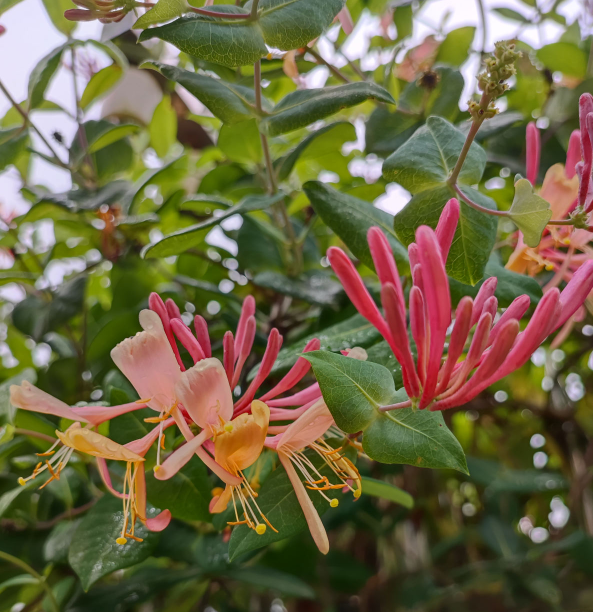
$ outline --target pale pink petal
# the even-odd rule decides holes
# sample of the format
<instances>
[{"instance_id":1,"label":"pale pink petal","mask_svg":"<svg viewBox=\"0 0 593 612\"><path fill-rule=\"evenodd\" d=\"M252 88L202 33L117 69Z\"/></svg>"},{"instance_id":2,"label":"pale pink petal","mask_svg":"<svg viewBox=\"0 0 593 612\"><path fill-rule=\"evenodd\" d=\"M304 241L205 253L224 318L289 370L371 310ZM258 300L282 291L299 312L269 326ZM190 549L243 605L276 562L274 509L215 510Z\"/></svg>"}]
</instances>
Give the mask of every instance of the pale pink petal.
<instances>
[{"instance_id":1,"label":"pale pink petal","mask_svg":"<svg viewBox=\"0 0 593 612\"><path fill-rule=\"evenodd\" d=\"M39 389L27 381L23 381L20 385L12 385L10 388L10 400L11 404L18 408L39 413L52 415L75 421L90 422L87 418L74 412L67 404L45 392Z\"/></svg>"},{"instance_id":2,"label":"pale pink petal","mask_svg":"<svg viewBox=\"0 0 593 612\"><path fill-rule=\"evenodd\" d=\"M206 439L212 436L211 429L205 429L192 439L181 446L170 455L155 471L155 477L159 480L166 480L172 477L188 463Z\"/></svg>"},{"instance_id":3,"label":"pale pink petal","mask_svg":"<svg viewBox=\"0 0 593 612\"><path fill-rule=\"evenodd\" d=\"M123 405L115 406L78 406L72 407L72 412L78 415L76 420L81 420L85 422L89 422L95 425L99 425L104 422L133 411L145 408L147 404L140 402L132 402Z\"/></svg>"},{"instance_id":4,"label":"pale pink petal","mask_svg":"<svg viewBox=\"0 0 593 612\"><path fill-rule=\"evenodd\" d=\"M560 164L555 164L550 167L546 173L539 195L550 203L550 207L552 211L552 218L557 219L563 219L571 209L578 196L579 183L577 177L567 178L564 167Z\"/></svg>"},{"instance_id":5,"label":"pale pink petal","mask_svg":"<svg viewBox=\"0 0 593 612\"><path fill-rule=\"evenodd\" d=\"M527 178L534 186L536 183L539 170L541 149L541 143L539 131L535 123L531 122L527 125L526 136L526 170Z\"/></svg>"},{"instance_id":6,"label":"pale pink petal","mask_svg":"<svg viewBox=\"0 0 593 612\"><path fill-rule=\"evenodd\" d=\"M312 536L317 546L321 553L326 554L329 552L329 543L325 529L321 520L304 486L290 460L284 453L279 453L279 458L287 473L293 487L299 503L304 514Z\"/></svg>"},{"instance_id":7,"label":"pale pink petal","mask_svg":"<svg viewBox=\"0 0 593 612\"><path fill-rule=\"evenodd\" d=\"M320 399L302 415L293 422L282 436L277 446L278 452L282 449L289 449L293 451L299 451L306 447L325 434L334 421L332 416L323 399Z\"/></svg>"},{"instance_id":8,"label":"pale pink petal","mask_svg":"<svg viewBox=\"0 0 593 612\"><path fill-rule=\"evenodd\" d=\"M142 464L137 469L135 484L136 502L139 515L141 520L151 532L159 532L164 530L169 524L172 518L170 511L166 509L159 513L156 517L146 518L146 481L145 474Z\"/></svg>"},{"instance_id":9,"label":"pale pink petal","mask_svg":"<svg viewBox=\"0 0 593 612\"><path fill-rule=\"evenodd\" d=\"M128 443L123 446L142 457L144 457L148 451L159 437L160 433L176 423L173 418L169 418L153 428L150 432L141 438Z\"/></svg>"},{"instance_id":10,"label":"pale pink petal","mask_svg":"<svg viewBox=\"0 0 593 612\"><path fill-rule=\"evenodd\" d=\"M175 387L175 394L194 422L202 428L211 427L219 427L221 423L220 419L226 422L231 420L233 413L233 402L232 393L223 366L217 358L206 358L196 364L181 375Z\"/></svg>"},{"instance_id":11,"label":"pale pink petal","mask_svg":"<svg viewBox=\"0 0 593 612\"><path fill-rule=\"evenodd\" d=\"M111 494L118 498L123 499L127 499L127 495L124 495L113 487L111 479L106 460L100 457L96 457L97 464L99 473L104 484Z\"/></svg>"},{"instance_id":12,"label":"pale pink petal","mask_svg":"<svg viewBox=\"0 0 593 612\"><path fill-rule=\"evenodd\" d=\"M294 395L283 398L266 401L266 404L270 407L275 407L298 406L313 400L321 396L320 388L318 383L314 383L314 384L301 391L294 394Z\"/></svg>"},{"instance_id":13,"label":"pale pink petal","mask_svg":"<svg viewBox=\"0 0 593 612\"><path fill-rule=\"evenodd\" d=\"M354 28L352 17L347 7L346 6L338 13L337 17L345 34L347 35L351 34Z\"/></svg>"},{"instance_id":14,"label":"pale pink petal","mask_svg":"<svg viewBox=\"0 0 593 612\"><path fill-rule=\"evenodd\" d=\"M143 310L140 314L140 323L144 331L140 332L133 337L125 340L116 346L111 352L112 359L125 376L132 384L141 398L149 400L148 405L157 411L168 410L175 402L175 396L174 387L181 374L180 369L158 314L150 310Z\"/></svg>"}]
</instances>

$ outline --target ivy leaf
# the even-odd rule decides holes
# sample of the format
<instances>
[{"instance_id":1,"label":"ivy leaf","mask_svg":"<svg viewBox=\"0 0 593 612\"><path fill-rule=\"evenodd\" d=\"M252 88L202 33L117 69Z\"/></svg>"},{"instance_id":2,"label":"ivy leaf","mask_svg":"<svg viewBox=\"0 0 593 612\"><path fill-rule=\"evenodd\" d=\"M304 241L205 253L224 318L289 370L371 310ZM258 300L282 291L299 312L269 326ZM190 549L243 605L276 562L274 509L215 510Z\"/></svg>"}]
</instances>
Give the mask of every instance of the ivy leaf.
<instances>
[{"instance_id":1,"label":"ivy leaf","mask_svg":"<svg viewBox=\"0 0 593 612\"><path fill-rule=\"evenodd\" d=\"M366 362L323 351L314 351L301 355L311 363L325 401L339 427L347 433L363 432L363 448L370 458L383 463L400 463L430 468L452 468L467 474L467 464L460 444L446 426L441 413L415 410L411 408L382 413L378 408L398 400L401 393L396 393L393 377L388 369L376 363Z\"/></svg>"},{"instance_id":2,"label":"ivy leaf","mask_svg":"<svg viewBox=\"0 0 593 612\"><path fill-rule=\"evenodd\" d=\"M214 216L207 220L169 235L158 242L144 248L142 255L145 258L166 257L179 254L201 243L203 239L210 229L232 215L245 213L267 208L284 198L286 194L280 193L273 196L264 196L260 195L248 196L232 207L227 209L218 216Z\"/></svg>"},{"instance_id":3,"label":"ivy leaf","mask_svg":"<svg viewBox=\"0 0 593 612\"><path fill-rule=\"evenodd\" d=\"M133 29L144 29L152 25L170 20L183 14L188 8L188 3L184 0L160 0L148 11L141 16L133 25Z\"/></svg>"},{"instance_id":4,"label":"ivy leaf","mask_svg":"<svg viewBox=\"0 0 593 612\"><path fill-rule=\"evenodd\" d=\"M225 20L194 13L180 18L168 24L143 31L138 40L142 42L156 37L172 44L185 53L195 57L231 68L254 63L268 53L261 30L257 22L249 19L239 19ZM216 11L237 14L249 14L246 10L240 7L219 4Z\"/></svg>"},{"instance_id":5,"label":"ivy leaf","mask_svg":"<svg viewBox=\"0 0 593 612\"><path fill-rule=\"evenodd\" d=\"M511 219L523 233L526 244L533 248L537 247L541 239L542 234L553 213L548 202L544 199L535 193L532 185L528 179L520 179L515 184L515 195L510 209L508 214Z\"/></svg>"},{"instance_id":6,"label":"ivy leaf","mask_svg":"<svg viewBox=\"0 0 593 612\"><path fill-rule=\"evenodd\" d=\"M295 91L287 95L279 102L271 113L260 122L260 130L268 136L274 136L296 130L336 113L340 110L355 106L371 98L389 104L395 104L395 101L389 92L374 83L368 82L356 82L339 86Z\"/></svg>"},{"instance_id":7,"label":"ivy leaf","mask_svg":"<svg viewBox=\"0 0 593 612\"><path fill-rule=\"evenodd\" d=\"M408 267L408 258L406 249L397 238L393 226L393 216L388 213L376 208L370 203L339 191L325 183L311 181L302 186L315 211L327 226L331 228L344 242L356 257L373 270L374 266L367 241L367 233L371 226L378 226L383 230L389 241L397 263Z\"/></svg>"},{"instance_id":8,"label":"ivy leaf","mask_svg":"<svg viewBox=\"0 0 593 612\"><path fill-rule=\"evenodd\" d=\"M259 17L259 24L265 41L268 46L273 47L286 51L303 47L322 34L325 29L330 26L334 19L345 4L344 0L270 0L261 0L258 7ZM245 9L251 9L251 1L245 5Z\"/></svg>"},{"instance_id":9,"label":"ivy leaf","mask_svg":"<svg viewBox=\"0 0 593 612\"><path fill-rule=\"evenodd\" d=\"M181 85L199 100L218 118L224 123L231 124L250 119L255 117L255 96L253 89L239 85L233 84L225 81L154 61L146 61L139 67L156 70L169 79Z\"/></svg>"},{"instance_id":10,"label":"ivy leaf","mask_svg":"<svg viewBox=\"0 0 593 612\"><path fill-rule=\"evenodd\" d=\"M93 507L83 519L73 538L69 553L69 563L79 577L85 592L99 579L117 570L133 566L148 558L152 553L160 535L149 531L138 521L134 533L144 541L138 542L131 539L123 546L116 543L115 539L120 536L124 519L121 500L111 496L103 496ZM157 512L153 507L146 510L149 517L156 516Z\"/></svg>"}]
</instances>

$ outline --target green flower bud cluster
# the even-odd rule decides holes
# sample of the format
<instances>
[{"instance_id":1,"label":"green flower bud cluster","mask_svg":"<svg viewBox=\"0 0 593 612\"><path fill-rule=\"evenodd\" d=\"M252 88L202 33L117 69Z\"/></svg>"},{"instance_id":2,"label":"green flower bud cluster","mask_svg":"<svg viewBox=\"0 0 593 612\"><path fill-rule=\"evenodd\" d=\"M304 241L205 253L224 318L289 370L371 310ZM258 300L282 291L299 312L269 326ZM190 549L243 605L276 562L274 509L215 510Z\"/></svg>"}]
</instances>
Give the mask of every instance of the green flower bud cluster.
<instances>
[{"instance_id":1,"label":"green flower bud cluster","mask_svg":"<svg viewBox=\"0 0 593 612\"><path fill-rule=\"evenodd\" d=\"M579 206L571 213L569 215L575 229L589 229L589 224L588 220L590 213L585 212L582 207Z\"/></svg>"},{"instance_id":2,"label":"green flower bud cluster","mask_svg":"<svg viewBox=\"0 0 593 612\"><path fill-rule=\"evenodd\" d=\"M488 96L494 99L501 96L508 90L509 86L505 81L512 76L516 74L515 61L521 56L521 52L515 51L515 44L504 41L500 41L495 44L494 55L485 60L486 70L478 76L478 82L480 90Z\"/></svg>"}]
</instances>

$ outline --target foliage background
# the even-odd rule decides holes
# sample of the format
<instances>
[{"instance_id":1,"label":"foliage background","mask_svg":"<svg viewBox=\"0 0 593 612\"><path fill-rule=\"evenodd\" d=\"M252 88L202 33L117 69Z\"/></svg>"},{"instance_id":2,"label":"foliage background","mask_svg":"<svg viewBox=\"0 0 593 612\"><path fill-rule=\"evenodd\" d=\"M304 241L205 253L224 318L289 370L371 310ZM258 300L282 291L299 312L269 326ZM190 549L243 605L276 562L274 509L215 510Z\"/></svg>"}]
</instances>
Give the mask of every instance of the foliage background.
<instances>
[{"instance_id":1,"label":"foliage background","mask_svg":"<svg viewBox=\"0 0 593 612\"><path fill-rule=\"evenodd\" d=\"M353 81L365 78L384 86L399 102L399 110L371 101L338 112L321 123L271 139L273 158L282 160L288 207L303 263L284 248L272 216L259 210L206 226L190 250L164 258L143 259L141 250L173 231L217 216L227 207L266 189L263 156L253 121L224 127L193 99L156 74L134 68L147 59L173 60L178 50L155 41L141 47L130 32L114 36L110 55L92 45L76 48L74 61L81 122L102 118L131 126L92 156L95 173L84 192L70 193L70 175L32 156L28 144L48 153L35 134L27 134L18 142L0 139L0 180L23 183L19 196L0 194L1 214L5 222L1 248L0 485L0 551L18 557L44 575L61 608L70 612L101 610L319 610L589 610L593 608L593 490L592 324L585 319L560 349L540 348L529 364L466 406L444 415L468 456L469 477L458 472L361 462L363 474L395 485L413 496L413 509L407 497L366 496L325 516L333 549L326 558L318 554L308 535L301 534L229 562L225 539L210 522L206 501L211 484L198 466L189 477L196 491L178 502L173 523L164 534L147 537L136 558L119 560L93 574L95 555L109 557L110 550L96 550L120 505L101 497L97 472L81 459L42 492L16 486L17 477L27 473L44 443L26 431L51 434L56 424L37 415L9 408L8 385L26 378L69 403L96 401L117 403L131 391L111 363L109 349L138 330L137 316L152 290L174 299L186 316L206 312L219 345L225 330L235 327L241 299L250 292L257 298L261 330L277 326L286 339L278 372L302 347L304 339L316 334L328 350L364 345L373 360L388 364L377 335L358 318L328 270L323 254L330 245L355 242L361 231L339 225L350 213L345 199L334 198L329 215L311 205L301 186L316 179L367 204L395 213L410 197L402 187L381 178L381 162L433 113L463 127L481 52L492 48L481 24L463 19L472 2L457 2L448 16L436 2L399 2L385 39L377 22L389 3L382 0L348 0L348 6L359 27L349 40L335 25L315 49ZM511 9L489 4L485 19L491 31L500 18L525 52L512 90L499 105L505 112L479 135L489 160L479 189L507 209L512 198L512 176L524 170L525 124L535 118L543 132L542 169L563 161L569 134L577 125L577 95L593 89L591 3L524 0ZM57 79L30 115L63 159L81 156L74 120L47 99L75 109L56 84L74 93L71 51L63 53ZM0 561L0 610L49 609L44 589L17 567ZM296 88L277 55L263 62L264 96L276 102ZM339 84L339 79L309 55L297 63L308 87ZM420 66L411 64L408 53L428 34L436 36L435 54ZM253 86L253 69L236 72L196 61L194 67L213 70L241 85ZM125 443L143 424L126 415L108 433ZM435 63L441 79L436 92L421 88L416 80ZM497 247L504 261L509 254L508 238L514 227L500 224ZM316 136L290 169L285 156L311 134ZM101 39L95 24L85 24L72 35ZM23 123L13 109L1 121L2 131ZM54 15L60 45L70 25ZM366 269L370 288L376 277ZM0 21L10 25L10 11ZM340 49L354 60L348 65Z\"/></svg>"}]
</instances>

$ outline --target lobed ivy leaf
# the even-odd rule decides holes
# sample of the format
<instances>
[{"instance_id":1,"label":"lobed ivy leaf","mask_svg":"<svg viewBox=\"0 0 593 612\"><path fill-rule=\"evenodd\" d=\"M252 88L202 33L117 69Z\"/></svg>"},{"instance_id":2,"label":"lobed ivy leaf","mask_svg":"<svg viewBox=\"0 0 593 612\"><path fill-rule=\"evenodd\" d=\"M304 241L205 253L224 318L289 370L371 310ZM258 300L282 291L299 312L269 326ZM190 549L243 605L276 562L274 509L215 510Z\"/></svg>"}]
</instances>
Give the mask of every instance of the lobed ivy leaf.
<instances>
[{"instance_id":1,"label":"lobed ivy leaf","mask_svg":"<svg viewBox=\"0 0 593 612\"><path fill-rule=\"evenodd\" d=\"M218 216L214 216L207 220L169 235L154 244L150 244L143 249L142 256L146 258L165 257L181 253L201 243L203 239L210 229L232 215L239 214L265 209L283 199L285 194L279 193L273 196L256 195L248 196L232 207L227 209Z\"/></svg>"},{"instance_id":2,"label":"lobed ivy leaf","mask_svg":"<svg viewBox=\"0 0 593 612\"><path fill-rule=\"evenodd\" d=\"M507 214L522 232L527 245L533 248L537 247L541 239L542 234L553 213L548 202L534 192L533 186L528 179L519 179L515 184L515 194L511 207Z\"/></svg>"},{"instance_id":3,"label":"lobed ivy leaf","mask_svg":"<svg viewBox=\"0 0 593 612\"><path fill-rule=\"evenodd\" d=\"M334 114L343 109L355 106L367 100L372 99L389 104L395 104L395 101L389 92L374 83L368 82L356 82L338 86L295 91L284 97L274 108L272 112L260 122L260 131L269 136L274 136L286 133L303 127Z\"/></svg>"},{"instance_id":4,"label":"lobed ivy leaf","mask_svg":"<svg viewBox=\"0 0 593 612\"><path fill-rule=\"evenodd\" d=\"M69 562L81 581L82 587L86 591L99 579L117 570L133 566L148 558L152 553L160 535L149 531L138 521L135 534L144 541L140 542L129 539L125 545L118 545L115 540L120 536L124 519L121 500L111 496L104 496L99 500L82 520L73 538L69 553ZM146 510L149 517L156 516L158 512L152 507Z\"/></svg>"},{"instance_id":5,"label":"lobed ivy leaf","mask_svg":"<svg viewBox=\"0 0 593 612\"><path fill-rule=\"evenodd\" d=\"M250 119L255 117L255 96L253 89L208 76L203 75L155 61L146 61L139 67L156 70L169 79L181 85L199 100L218 118L224 123L231 124Z\"/></svg>"},{"instance_id":6,"label":"lobed ivy leaf","mask_svg":"<svg viewBox=\"0 0 593 612\"><path fill-rule=\"evenodd\" d=\"M401 400L401 392L396 393L393 377L388 369L379 364L362 361L323 351L315 351L301 355L311 363L325 401L339 427L347 433L363 432L362 446L370 458L383 463L400 463L430 468L452 468L467 474L467 465L463 451L459 443L444 423L442 413L414 410L410 408L387 412L380 412L379 407Z\"/></svg>"},{"instance_id":7,"label":"lobed ivy leaf","mask_svg":"<svg viewBox=\"0 0 593 612\"><path fill-rule=\"evenodd\" d=\"M393 216L388 213L376 208L370 203L337 190L327 184L316 181L309 181L302 187L316 213L320 216L324 223L333 230L348 247L352 253L366 265L374 270L374 266L367 241L367 233L371 226L378 226L383 230L389 241L398 264L403 264L407 270L408 264L407 250L398 239L393 228Z\"/></svg>"}]
</instances>

